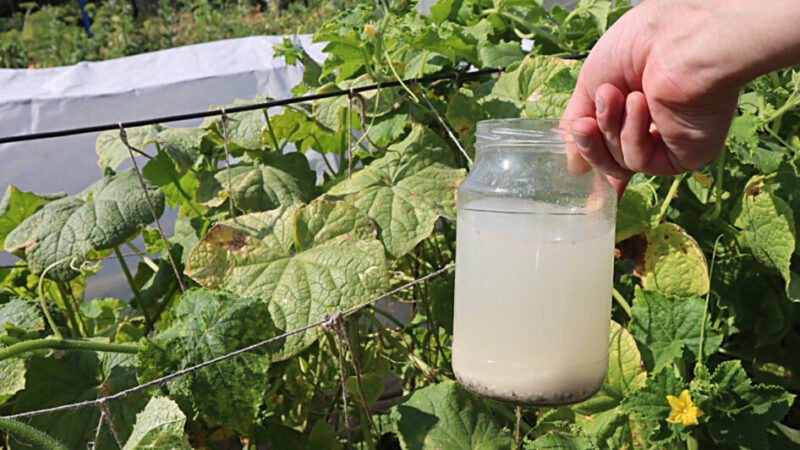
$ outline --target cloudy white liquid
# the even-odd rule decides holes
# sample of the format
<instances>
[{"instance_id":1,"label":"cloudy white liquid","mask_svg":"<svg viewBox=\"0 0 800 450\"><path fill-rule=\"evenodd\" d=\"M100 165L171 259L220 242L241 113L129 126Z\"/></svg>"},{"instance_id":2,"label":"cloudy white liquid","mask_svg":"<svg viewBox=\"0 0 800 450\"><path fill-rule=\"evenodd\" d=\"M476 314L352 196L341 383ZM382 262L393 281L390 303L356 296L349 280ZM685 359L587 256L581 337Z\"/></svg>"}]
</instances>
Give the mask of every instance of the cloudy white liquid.
<instances>
[{"instance_id":1,"label":"cloudy white liquid","mask_svg":"<svg viewBox=\"0 0 800 450\"><path fill-rule=\"evenodd\" d=\"M481 199L460 207L458 213L453 355L453 369L460 382L473 392L498 399L526 404L552 404L576 402L587 398L599 389L606 374L613 267L614 228L602 215L521 200L499 199ZM515 213L492 212L499 210L522 211Z\"/></svg>"}]
</instances>

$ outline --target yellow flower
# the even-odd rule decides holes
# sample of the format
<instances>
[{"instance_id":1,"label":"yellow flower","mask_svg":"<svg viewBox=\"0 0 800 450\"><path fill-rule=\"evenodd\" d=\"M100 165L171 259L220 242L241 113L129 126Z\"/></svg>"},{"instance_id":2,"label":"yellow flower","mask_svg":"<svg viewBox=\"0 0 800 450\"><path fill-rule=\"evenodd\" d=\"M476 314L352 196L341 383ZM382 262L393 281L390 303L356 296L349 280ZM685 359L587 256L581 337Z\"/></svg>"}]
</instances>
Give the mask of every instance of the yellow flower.
<instances>
[{"instance_id":1,"label":"yellow flower","mask_svg":"<svg viewBox=\"0 0 800 450\"><path fill-rule=\"evenodd\" d=\"M376 32L375 28L371 25L370 24L366 24L364 27L364 31L370 38L374 38Z\"/></svg>"},{"instance_id":2,"label":"yellow flower","mask_svg":"<svg viewBox=\"0 0 800 450\"><path fill-rule=\"evenodd\" d=\"M704 414L702 410L694 406L688 390L684 389L680 394L679 398L669 395L666 398L672 408L672 410L669 416L666 420L671 423L681 423L685 426L694 425L698 425L698 420L696 419Z\"/></svg>"}]
</instances>

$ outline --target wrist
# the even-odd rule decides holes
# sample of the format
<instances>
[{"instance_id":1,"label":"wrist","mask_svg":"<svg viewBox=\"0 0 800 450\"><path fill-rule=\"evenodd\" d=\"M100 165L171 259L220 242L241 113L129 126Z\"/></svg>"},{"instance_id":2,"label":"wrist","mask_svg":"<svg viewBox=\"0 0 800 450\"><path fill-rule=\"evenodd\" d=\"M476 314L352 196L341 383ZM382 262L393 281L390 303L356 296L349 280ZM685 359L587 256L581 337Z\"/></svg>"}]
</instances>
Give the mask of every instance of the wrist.
<instances>
[{"instance_id":1,"label":"wrist","mask_svg":"<svg viewBox=\"0 0 800 450\"><path fill-rule=\"evenodd\" d=\"M700 96L737 90L746 83L763 74L800 62L800 11L795 0L767 0L763 1L741 0L650 0L650 6L658 9L649 15L662 24L654 28L660 34L654 38L654 46L679 62L674 69L679 72L673 79L695 80L696 86L688 86L689 90Z\"/></svg>"}]
</instances>

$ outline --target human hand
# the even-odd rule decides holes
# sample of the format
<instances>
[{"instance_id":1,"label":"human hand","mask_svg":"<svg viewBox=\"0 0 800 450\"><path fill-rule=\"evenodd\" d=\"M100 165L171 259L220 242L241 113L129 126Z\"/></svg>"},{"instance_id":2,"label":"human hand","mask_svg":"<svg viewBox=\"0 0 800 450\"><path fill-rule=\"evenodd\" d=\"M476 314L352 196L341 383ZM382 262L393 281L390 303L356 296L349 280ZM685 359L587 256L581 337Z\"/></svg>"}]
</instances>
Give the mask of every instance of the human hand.
<instances>
[{"instance_id":1,"label":"human hand","mask_svg":"<svg viewBox=\"0 0 800 450\"><path fill-rule=\"evenodd\" d=\"M572 174L579 175L593 168L606 173L620 196L633 173L642 172L651 175L672 175L696 169L709 164L717 157L726 137L737 101L739 88L745 80L740 67L747 62L719 61L730 52L724 36L736 18L725 19L720 10L730 6L686 0L648 0L625 15L599 40L584 63L573 95L561 119L568 120L576 146L566 150Z\"/></svg>"}]
</instances>

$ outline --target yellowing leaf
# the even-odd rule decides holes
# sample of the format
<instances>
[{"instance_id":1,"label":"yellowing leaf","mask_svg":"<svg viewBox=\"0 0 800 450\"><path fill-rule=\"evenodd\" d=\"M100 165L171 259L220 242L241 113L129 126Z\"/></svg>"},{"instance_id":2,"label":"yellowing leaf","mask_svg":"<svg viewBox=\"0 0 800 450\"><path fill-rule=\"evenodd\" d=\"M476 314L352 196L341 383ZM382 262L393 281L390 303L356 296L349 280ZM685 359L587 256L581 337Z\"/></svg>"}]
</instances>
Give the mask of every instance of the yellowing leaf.
<instances>
[{"instance_id":1,"label":"yellowing leaf","mask_svg":"<svg viewBox=\"0 0 800 450\"><path fill-rule=\"evenodd\" d=\"M646 230L644 234L647 244L644 254L637 264L636 270L642 280L642 288L653 290L657 290L664 294L684 297L704 295L709 290L710 282L708 275L708 269L705 257L697 242L677 225L670 223L664 223L655 228Z\"/></svg>"}]
</instances>

